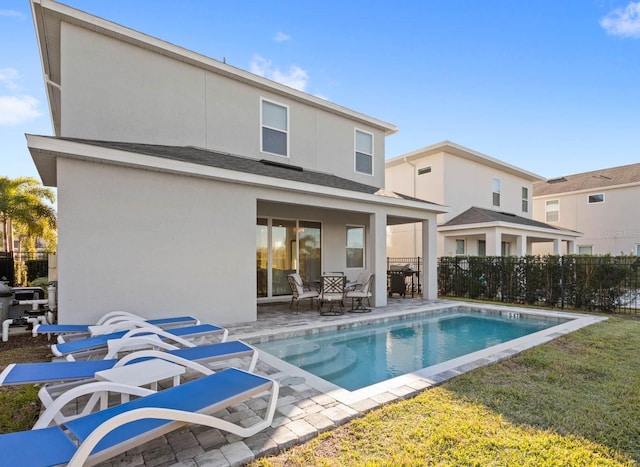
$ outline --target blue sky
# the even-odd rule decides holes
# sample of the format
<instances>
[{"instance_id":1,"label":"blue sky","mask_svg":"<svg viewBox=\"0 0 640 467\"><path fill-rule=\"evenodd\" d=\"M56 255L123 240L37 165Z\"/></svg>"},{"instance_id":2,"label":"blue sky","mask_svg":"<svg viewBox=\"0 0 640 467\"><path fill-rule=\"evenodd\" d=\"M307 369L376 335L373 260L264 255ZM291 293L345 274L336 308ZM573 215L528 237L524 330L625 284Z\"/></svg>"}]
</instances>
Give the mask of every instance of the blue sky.
<instances>
[{"instance_id":1,"label":"blue sky","mask_svg":"<svg viewBox=\"0 0 640 467\"><path fill-rule=\"evenodd\" d=\"M247 70L396 125L400 131L386 139L387 159L446 139L548 178L575 173L640 162L640 1L618 0L500 0L331 1L104 0L66 0L65 4ZM28 0L0 0L0 176L38 176L25 144L24 133L52 135L33 23Z\"/></svg>"}]
</instances>

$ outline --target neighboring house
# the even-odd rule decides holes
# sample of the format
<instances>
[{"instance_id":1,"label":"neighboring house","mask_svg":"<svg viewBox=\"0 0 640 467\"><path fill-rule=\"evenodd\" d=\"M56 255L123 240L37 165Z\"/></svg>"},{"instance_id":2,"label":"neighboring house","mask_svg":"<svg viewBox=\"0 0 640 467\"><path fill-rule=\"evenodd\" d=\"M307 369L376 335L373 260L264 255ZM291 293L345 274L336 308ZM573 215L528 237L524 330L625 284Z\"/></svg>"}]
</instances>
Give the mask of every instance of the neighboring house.
<instances>
[{"instance_id":1,"label":"neighboring house","mask_svg":"<svg viewBox=\"0 0 640 467\"><path fill-rule=\"evenodd\" d=\"M466 255L511 256L520 256L532 253L533 245L541 243L549 245L551 250L557 254L574 251L576 240L581 234L532 219L532 188L534 182L544 181L542 177L448 141L445 141L386 161L386 189L449 206L449 213L438 214L438 256ZM389 227L390 235L387 247L389 256L422 256L420 244L421 225L405 225Z\"/></svg>"},{"instance_id":2,"label":"neighboring house","mask_svg":"<svg viewBox=\"0 0 640 467\"><path fill-rule=\"evenodd\" d=\"M552 225L579 231L584 234L578 241L577 253L583 254L640 255L640 163L561 177L535 183L533 187L533 210L534 218ZM536 246L536 253L548 253L543 245Z\"/></svg>"},{"instance_id":3,"label":"neighboring house","mask_svg":"<svg viewBox=\"0 0 640 467\"><path fill-rule=\"evenodd\" d=\"M65 322L91 322L107 311L122 309L150 316L192 314L204 321L222 324L257 319L257 302L273 300L291 294L285 275L297 270L310 282L326 271L343 271L352 280L365 268L375 274L373 303L377 306L386 305L386 230L389 225L419 222L425 229L420 241L426 250L424 297L436 298L436 215L447 210L439 205L384 191L385 136L397 131L394 126L160 40L49 0L32 0L32 6L55 137L27 135L28 146L44 184L58 188L58 241L59 319Z\"/></svg>"}]
</instances>

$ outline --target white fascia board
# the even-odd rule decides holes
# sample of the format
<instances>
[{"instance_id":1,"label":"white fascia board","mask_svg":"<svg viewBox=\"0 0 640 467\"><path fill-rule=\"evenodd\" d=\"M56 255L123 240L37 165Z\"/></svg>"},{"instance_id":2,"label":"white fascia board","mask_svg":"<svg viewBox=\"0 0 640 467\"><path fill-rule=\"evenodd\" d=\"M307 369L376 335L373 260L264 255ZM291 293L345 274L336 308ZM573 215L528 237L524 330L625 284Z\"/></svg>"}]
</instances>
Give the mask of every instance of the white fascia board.
<instances>
[{"instance_id":1,"label":"white fascia board","mask_svg":"<svg viewBox=\"0 0 640 467\"><path fill-rule=\"evenodd\" d=\"M581 237L583 233L569 230L558 230L551 228L546 228L534 226L528 226L520 224L509 223L499 222L481 223L446 226L441 225L437 227L438 232L446 232L461 231L478 230L476 231L491 229L495 228L515 230L523 232L529 232L550 235L556 237Z\"/></svg>"},{"instance_id":2,"label":"white fascia board","mask_svg":"<svg viewBox=\"0 0 640 467\"><path fill-rule=\"evenodd\" d=\"M532 182L542 181L546 181L546 178L507 163L476 151L459 145L450 141L444 141L439 143L429 146L389 159L385 163L385 167L390 167L425 157L440 154L448 154L463 158L477 163L503 171L522 178Z\"/></svg>"},{"instance_id":3,"label":"white fascia board","mask_svg":"<svg viewBox=\"0 0 640 467\"><path fill-rule=\"evenodd\" d=\"M266 90L326 111L343 116L347 118L383 131L385 135L395 134L398 130L396 126L378 119L363 114L257 75L162 40L70 7L50 0L31 0L36 23L43 18L38 18L39 14L46 15L51 11L61 20L69 23L160 54L224 76L228 78L243 82L257 88ZM47 54L47 59L42 61L50 60L60 61L60 55L52 57ZM59 37L47 37L43 36L41 40L47 41L54 40L59 41ZM41 52L49 48L41 46ZM39 9L34 8L36 4L41 5ZM60 50L59 46L53 50Z\"/></svg>"},{"instance_id":4,"label":"white fascia board","mask_svg":"<svg viewBox=\"0 0 640 467\"><path fill-rule=\"evenodd\" d=\"M216 180L238 184L245 184L253 186L260 186L293 192L310 194L338 199L343 199L416 210L426 210L436 214L448 212L448 208L440 205L430 203L364 193L254 174L191 163L119 150L37 135L27 135L28 146L32 153L36 152L42 160L60 157L109 164L155 171Z\"/></svg>"}]
</instances>

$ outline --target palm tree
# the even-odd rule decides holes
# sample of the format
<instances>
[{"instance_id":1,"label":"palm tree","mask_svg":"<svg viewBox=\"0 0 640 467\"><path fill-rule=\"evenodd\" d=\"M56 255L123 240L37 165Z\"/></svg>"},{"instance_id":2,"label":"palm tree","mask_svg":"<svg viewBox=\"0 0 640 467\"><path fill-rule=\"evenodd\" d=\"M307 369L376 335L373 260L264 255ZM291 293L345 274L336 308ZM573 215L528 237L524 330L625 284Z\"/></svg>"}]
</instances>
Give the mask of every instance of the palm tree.
<instances>
[{"instance_id":1,"label":"palm tree","mask_svg":"<svg viewBox=\"0 0 640 467\"><path fill-rule=\"evenodd\" d=\"M43 187L36 179L29 177L20 177L13 179L6 177L0 177L0 221L3 227L3 236L2 243L3 251L9 251L8 234L11 223L22 235L26 239L33 242L38 238L52 238L51 234L55 231L57 224L55 210L50 203L56 202L53 190Z\"/></svg>"}]
</instances>

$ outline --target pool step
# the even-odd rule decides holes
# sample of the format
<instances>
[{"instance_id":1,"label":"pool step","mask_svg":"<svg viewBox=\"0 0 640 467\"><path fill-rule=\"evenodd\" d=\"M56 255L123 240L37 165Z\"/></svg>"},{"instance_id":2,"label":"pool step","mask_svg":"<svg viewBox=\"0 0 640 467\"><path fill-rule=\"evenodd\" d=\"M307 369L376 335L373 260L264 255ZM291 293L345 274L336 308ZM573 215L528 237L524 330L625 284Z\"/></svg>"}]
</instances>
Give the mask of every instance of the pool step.
<instances>
[{"instance_id":1,"label":"pool step","mask_svg":"<svg viewBox=\"0 0 640 467\"><path fill-rule=\"evenodd\" d=\"M301 342L297 343L288 345L279 351L272 351L272 353L280 358L290 362L296 365L295 360L302 358L306 356L315 354L319 351L320 347L318 344L309 342Z\"/></svg>"},{"instance_id":2,"label":"pool step","mask_svg":"<svg viewBox=\"0 0 640 467\"><path fill-rule=\"evenodd\" d=\"M314 366L311 371L319 377L326 379L342 374L351 369L356 364L358 359L357 355L353 350L346 346L334 347L339 350L338 355L330 361L327 361L319 365Z\"/></svg>"},{"instance_id":3,"label":"pool step","mask_svg":"<svg viewBox=\"0 0 640 467\"><path fill-rule=\"evenodd\" d=\"M332 345L324 345L322 346L317 346L314 352L308 352L304 354L298 354L294 356L287 356L286 361L294 365L304 369L310 371L316 366L325 364L333 360L338 357L340 353L340 349Z\"/></svg>"}]
</instances>

